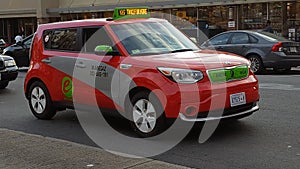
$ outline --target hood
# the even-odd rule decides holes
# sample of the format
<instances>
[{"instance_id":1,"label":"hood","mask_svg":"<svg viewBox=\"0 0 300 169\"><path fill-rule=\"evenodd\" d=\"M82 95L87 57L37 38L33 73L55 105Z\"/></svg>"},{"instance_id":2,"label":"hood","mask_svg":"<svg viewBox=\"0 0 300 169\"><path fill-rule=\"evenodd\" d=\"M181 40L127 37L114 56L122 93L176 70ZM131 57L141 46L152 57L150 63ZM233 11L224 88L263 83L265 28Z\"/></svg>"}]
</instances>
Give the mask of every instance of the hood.
<instances>
[{"instance_id":1,"label":"hood","mask_svg":"<svg viewBox=\"0 0 300 169\"><path fill-rule=\"evenodd\" d=\"M183 52L166 54L146 56L134 56L130 57L129 62L133 62L131 64L137 65L145 67L162 67L181 68L185 68L199 70L217 69L218 68L230 67L240 65L249 64L248 60L239 56L232 54L223 52L219 52L210 50L201 50L199 51Z\"/></svg>"}]
</instances>

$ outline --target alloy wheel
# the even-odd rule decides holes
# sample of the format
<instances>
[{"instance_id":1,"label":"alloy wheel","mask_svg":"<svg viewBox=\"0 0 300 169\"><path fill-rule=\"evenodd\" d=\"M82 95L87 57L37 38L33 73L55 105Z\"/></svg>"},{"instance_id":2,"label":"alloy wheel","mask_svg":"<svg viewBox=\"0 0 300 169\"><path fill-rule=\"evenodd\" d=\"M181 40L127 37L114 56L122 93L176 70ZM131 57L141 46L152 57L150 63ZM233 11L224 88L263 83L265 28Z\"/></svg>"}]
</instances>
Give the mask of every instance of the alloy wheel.
<instances>
[{"instance_id":1,"label":"alloy wheel","mask_svg":"<svg viewBox=\"0 0 300 169\"><path fill-rule=\"evenodd\" d=\"M149 101L145 99L141 99L137 101L133 107L133 119L134 123L138 130L139 130L144 133L148 133L154 130L154 129L156 125L156 112L154 107L153 104Z\"/></svg>"},{"instance_id":2,"label":"alloy wheel","mask_svg":"<svg viewBox=\"0 0 300 169\"><path fill-rule=\"evenodd\" d=\"M36 113L40 114L43 113L46 107L46 97L44 92L40 87L36 87L32 90L31 95L31 102L32 106Z\"/></svg>"}]
</instances>

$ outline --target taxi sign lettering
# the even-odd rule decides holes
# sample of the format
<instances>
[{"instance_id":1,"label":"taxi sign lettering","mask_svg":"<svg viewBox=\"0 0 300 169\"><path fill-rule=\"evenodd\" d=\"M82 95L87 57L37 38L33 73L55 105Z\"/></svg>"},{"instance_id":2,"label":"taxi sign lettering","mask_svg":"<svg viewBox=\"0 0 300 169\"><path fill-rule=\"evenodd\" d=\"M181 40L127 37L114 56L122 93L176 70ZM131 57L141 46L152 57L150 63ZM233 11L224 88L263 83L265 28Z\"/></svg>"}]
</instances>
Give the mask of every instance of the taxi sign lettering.
<instances>
[{"instance_id":1,"label":"taxi sign lettering","mask_svg":"<svg viewBox=\"0 0 300 169\"><path fill-rule=\"evenodd\" d=\"M147 8L116 8L114 12L114 17L115 21L116 19L120 19L137 18L150 18L150 16L149 9Z\"/></svg>"}]
</instances>

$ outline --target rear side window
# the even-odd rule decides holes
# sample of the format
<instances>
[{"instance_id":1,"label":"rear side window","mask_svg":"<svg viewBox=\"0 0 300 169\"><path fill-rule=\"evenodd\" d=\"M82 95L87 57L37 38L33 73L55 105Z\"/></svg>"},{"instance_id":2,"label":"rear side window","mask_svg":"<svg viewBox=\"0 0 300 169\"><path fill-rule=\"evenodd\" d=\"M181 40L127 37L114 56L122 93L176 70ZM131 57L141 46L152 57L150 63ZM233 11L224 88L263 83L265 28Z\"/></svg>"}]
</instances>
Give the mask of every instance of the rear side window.
<instances>
[{"instance_id":1,"label":"rear side window","mask_svg":"<svg viewBox=\"0 0 300 169\"><path fill-rule=\"evenodd\" d=\"M251 35L249 35L250 41L252 43L258 43L258 39Z\"/></svg>"},{"instance_id":2,"label":"rear side window","mask_svg":"<svg viewBox=\"0 0 300 169\"><path fill-rule=\"evenodd\" d=\"M45 49L52 50L72 51L79 51L78 46L77 39L78 29L74 28L68 28L66 29L60 29L50 30L44 31L43 37L44 39L44 45Z\"/></svg>"},{"instance_id":3,"label":"rear side window","mask_svg":"<svg viewBox=\"0 0 300 169\"><path fill-rule=\"evenodd\" d=\"M248 44L250 42L248 34L244 33L234 33L231 39L231 44Z\"/></svg>"}]
</instances>

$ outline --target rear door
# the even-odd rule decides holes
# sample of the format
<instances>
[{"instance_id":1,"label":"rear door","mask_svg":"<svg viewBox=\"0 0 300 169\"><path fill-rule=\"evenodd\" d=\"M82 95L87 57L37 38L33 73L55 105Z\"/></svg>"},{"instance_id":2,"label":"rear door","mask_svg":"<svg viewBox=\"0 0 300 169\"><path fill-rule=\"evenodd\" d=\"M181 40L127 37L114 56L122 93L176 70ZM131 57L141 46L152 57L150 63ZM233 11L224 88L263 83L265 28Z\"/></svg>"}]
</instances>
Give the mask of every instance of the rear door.
<instances>
[{"instance_id":1,"label":"rear door","mask_svg":"<svg viewBox=\"0 0 300 169\"><path fill-rule=\"evenodd\" d=\"M232 33L232 35L229 41L229 45L230 44L227 49L229 50L227 51L241 56L245 56L248 50L250 49L252 44L249 36L248 33L242 32L235 32L237 33Z\"/></svg>"},{"instance_id":2,"label":"rear door","mask_svg":"<svg viewBox=\"0 0 300 169\"><path fill-rule=\"evenodd\" d=\"M72 78L76 60L80 52L79 44L79 33L78 28L59 28L57 29L45 30L43 33L43 45L45 50L43 52L43 58L40 70L44 73L44 78L48 79L47 85L50 91L52 97L54 101L65 102L73 102L73 83L75 79Z\"/></svg>"}]
</instances>

